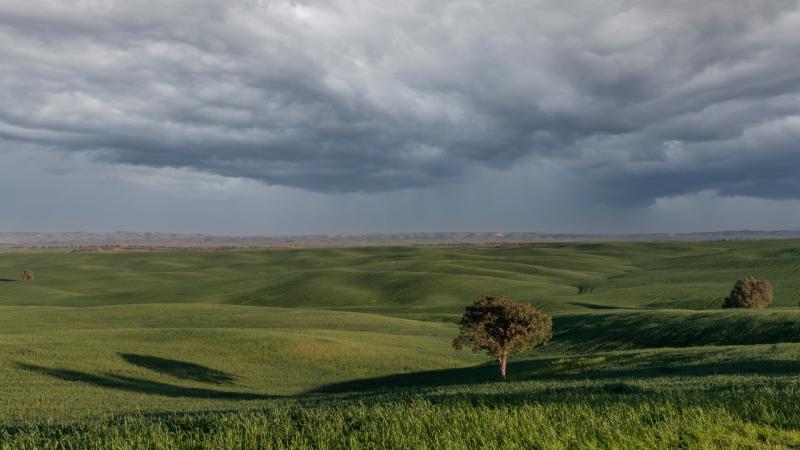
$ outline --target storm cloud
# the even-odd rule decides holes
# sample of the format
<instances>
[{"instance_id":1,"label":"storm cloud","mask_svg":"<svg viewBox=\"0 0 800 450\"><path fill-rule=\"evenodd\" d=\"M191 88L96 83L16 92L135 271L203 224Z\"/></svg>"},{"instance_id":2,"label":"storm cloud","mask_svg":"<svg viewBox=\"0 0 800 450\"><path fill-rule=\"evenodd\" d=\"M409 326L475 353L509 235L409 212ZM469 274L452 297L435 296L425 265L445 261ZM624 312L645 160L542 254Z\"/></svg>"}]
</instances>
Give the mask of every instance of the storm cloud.
<instances>
[{"instance_id":1,"label":"storm cloud","mask_svg":"<svg viewBox=\"0 0 800 450\"><path fill-rule=\"evenodd\" d=\"M800 7L797 1L492 1L246 1L30 0L0 3L0 148L78 155L99 164L181 169L322 193L386 192L442 185L485 169L509 173L522 166L558 167L594 200L619 205L655 204L656 200L701 192L776 200L800 198Z\"/></svg>"}]
</instances>

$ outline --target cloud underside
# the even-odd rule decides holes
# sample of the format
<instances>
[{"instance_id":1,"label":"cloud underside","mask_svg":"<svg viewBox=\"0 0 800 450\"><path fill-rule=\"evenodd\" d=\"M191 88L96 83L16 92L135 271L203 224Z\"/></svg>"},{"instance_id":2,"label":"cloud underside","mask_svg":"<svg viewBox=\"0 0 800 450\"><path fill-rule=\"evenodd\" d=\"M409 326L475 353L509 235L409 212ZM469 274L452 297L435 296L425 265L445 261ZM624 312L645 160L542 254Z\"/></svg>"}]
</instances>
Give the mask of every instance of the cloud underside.
<instances>
[{"instance_id":1,"label":"cloud underside","mask_svg":"<svg viewBox=\"0 0 800 450\"><path fill-rule=\"evenodd\" d=\"M0 141L4 147L27 146L49 151L86 155L99 162L181 168L322 192L370 192L429 186L460 177L474 168L510 169L520 164L552 163L570 172L603 201L633 204L700 191L774 199L800 199L800 10L797 1L539 1L535 2L241 1L122 1L86 2L33 0L0 4Z\"/></svg>"}]
</instances>

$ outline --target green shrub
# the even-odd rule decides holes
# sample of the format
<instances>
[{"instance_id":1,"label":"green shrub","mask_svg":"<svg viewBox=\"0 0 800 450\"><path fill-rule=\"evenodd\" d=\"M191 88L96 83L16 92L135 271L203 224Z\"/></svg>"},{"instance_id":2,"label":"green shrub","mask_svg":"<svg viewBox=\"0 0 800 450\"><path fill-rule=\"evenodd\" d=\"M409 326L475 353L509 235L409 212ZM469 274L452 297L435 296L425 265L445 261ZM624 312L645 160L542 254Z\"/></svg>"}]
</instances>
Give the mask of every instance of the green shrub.
<instances>
[{"instance_id":1,"label":"green shrub","mask_svg":"<svg viewBox=\"0 0 800 450\"><path fill-rule=\"evenodd\" d=\"M752 276L738 280L729 295L725 300L723 304L723 308L766 308L772 303L773 295L773 289L769 282L764 280L760 280Z\"/></svg>"}]
</instances>

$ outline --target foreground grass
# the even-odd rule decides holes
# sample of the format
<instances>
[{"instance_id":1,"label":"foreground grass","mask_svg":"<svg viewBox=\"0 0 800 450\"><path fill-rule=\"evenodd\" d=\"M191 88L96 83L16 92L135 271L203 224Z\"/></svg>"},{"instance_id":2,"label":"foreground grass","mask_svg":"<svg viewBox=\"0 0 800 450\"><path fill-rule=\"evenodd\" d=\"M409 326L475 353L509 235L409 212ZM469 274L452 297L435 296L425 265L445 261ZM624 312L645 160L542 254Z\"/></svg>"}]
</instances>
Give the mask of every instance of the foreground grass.
<instances>
[{"instance_id":1,"label":"foreground grass","mask_svg":"<svg viewBox=\"0 0 800 450\"><path fill-rule=\"evenodd\" d=\"M167 448L192 449L243 448L464 448L548 448L791 448L800 443L798 392L796 384L791 389L760 386L715 395L691 394L665 396L640 393L635 384L613 384L568 392L502 392L480 399L461 397L453 389L443 398L410 395L385 401L329 401L322 404L276 405L256 411L155 416L133 415L83 421L67 425L29 423L0 429L3 448L84 448L88 449Z\"/></svg>"},{"instance_id":2,"label":"foreground grass","mask_svg":"<svg viewBox=\"0 0 800 450\"><path fill-rule=\"evenodd\" d=\"M0 448L511 448L788 448L800 444L800 343L782 342L800 321L795 310L726 312L688 311L594 312L556 316L563 326L556 345L510 363L511 383L497 383L497 368L479 356L449 349L456 325L346 312L222 305L131 305L85 308L0 307L0 415ZM714 345L721 331L740 328L738 345ZM704 346L682 347L684 336L709 336ZM762 323L762 328L743 329L740 321Z\"/></svg>"}]
</instances>

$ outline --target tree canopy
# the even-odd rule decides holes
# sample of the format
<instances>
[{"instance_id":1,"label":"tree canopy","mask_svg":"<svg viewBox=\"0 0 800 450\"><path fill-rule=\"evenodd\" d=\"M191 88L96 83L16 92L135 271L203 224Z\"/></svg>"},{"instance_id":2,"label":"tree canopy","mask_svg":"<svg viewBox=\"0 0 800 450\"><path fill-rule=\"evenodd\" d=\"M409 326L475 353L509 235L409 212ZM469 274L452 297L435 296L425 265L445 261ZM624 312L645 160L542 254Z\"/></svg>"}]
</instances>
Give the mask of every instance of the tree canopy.
<instances>
[{"instance_id":1,"label":"tree canopy","mask_svg":"<svg viewBox=\"0 0 800 450\"><path fill-rule=\"evenodd\" d=\"M760 280L752 276L750 276L737 281L729 295L725 300L723 304L723 308L766 308L772 303L773 295L773 289L769 282L765 280Z\"/></svg>"},{"instance_id":2,"label":"tree canopy","mask_svg":"<svg viewBox=\"0 0 800 450\"><path fill-rule=\"evenodd\" d=\"M460 323L460 332L453 342L453 346L458 350L468 346L475 352L485 351L499 361L501 379L505 380L508 357L511 353L530 349L548 342L552 336L552 317L528 304L497 297L486 296L467 307Z\"/></svg>"}]
</instances>

